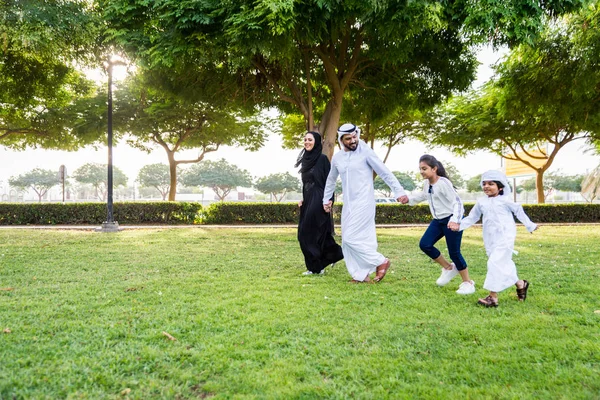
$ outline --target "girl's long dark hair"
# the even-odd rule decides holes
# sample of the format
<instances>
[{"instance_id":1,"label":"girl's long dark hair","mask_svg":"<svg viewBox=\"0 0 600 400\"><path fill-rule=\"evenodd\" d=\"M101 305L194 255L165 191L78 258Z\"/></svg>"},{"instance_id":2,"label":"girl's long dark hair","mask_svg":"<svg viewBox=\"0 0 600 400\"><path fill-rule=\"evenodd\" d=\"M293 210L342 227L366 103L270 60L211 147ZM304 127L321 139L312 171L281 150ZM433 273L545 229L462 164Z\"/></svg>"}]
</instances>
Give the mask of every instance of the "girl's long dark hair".
<instances>
[{"instance_id":1,"label":"girl's long dark hair","mask_svg":"<svg viewBox=\"0 0 600 400\"><path fill-rule=\"evenodd\" d=\"M450 179L442 163L435 158L434 156L427 154L424 155L419 158L419 163L424 162L431 168L437 168L436 172L438 176L443 177L449 180L451 180Z\"/></svg>"}]
</instances>

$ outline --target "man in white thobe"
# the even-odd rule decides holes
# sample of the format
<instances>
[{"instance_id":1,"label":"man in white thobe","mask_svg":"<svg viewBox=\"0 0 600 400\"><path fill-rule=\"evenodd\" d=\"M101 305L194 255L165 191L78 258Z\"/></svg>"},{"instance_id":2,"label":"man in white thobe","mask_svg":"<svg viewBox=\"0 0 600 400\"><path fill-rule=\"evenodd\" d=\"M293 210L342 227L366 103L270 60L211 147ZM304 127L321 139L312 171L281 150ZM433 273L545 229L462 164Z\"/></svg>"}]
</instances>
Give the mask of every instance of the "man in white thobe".
<instances>
[{"instance_id":1,"label":"man in white thobe","mask_svg":"<svg viewBox=\"0 0 600 400\"><path fill-rule=\"evenodd\" d=\"M390 265L390 261L377 251L378 245L376 236L375 219L375 201L373 181L373 172L377 173L392 190L396 199L401 202L409 200L403 188L397 179L366 143L360 140L360 129L352 124L344 124L338 130L338 140L342 150L337 152L332 158L330 171L326 183L323 200L324 210L330 213L332 204L330 200L335 189L336 181L339 175L342 181L343 203L341 222L342 236L342 248L347 268L352 278L352 282L370 282L369 275L377 271L374 281L380 281L385 275Z\"/></svg>"}]
</instances>

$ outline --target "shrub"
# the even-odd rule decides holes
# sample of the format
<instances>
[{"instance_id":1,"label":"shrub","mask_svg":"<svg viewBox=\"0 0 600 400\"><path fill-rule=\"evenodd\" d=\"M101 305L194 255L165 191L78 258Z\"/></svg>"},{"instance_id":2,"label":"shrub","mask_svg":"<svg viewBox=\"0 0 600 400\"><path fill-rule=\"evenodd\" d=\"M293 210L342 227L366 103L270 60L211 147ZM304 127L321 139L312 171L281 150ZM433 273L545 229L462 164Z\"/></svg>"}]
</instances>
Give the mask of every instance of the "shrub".
<instances>
[{"instance_id":1,"label":"shrub","mask_svg":"<svg viewBox=\"0 0 600 400\"><path fill-rule=\"evenodd\" d=\"M297 223L299 218L299 208L297 203L255 203L233 202L220 202L213 203L205 210L204 223L209 224L286 224Z\"/></svg>"},{"instance_id":2,"label":"shrub","mask_svg":"<svg viewBox=\"0 0 600 400\"><path fill-rule=\"evenodd\" d=\"M199 223L212 224L297 224L299 217L299 208L295 202L276 203L218 202L203 209L201 204L192 202L116 202L113 211L114 219L121 224L191 224ZM100 224L107 220L106 203L0 203L0 225L15 225ZM600 223L600 204L528 204L523 206L532 221L539 223ZM427 203L413 206L381 203L376 205L376 224L420 224L429 223L431 217ZM334 204L333 212L334 222L339 223L343 204ZM468 214L474 204L465 204L465 214Z\"/></svg>"},{"instance_id":3,"label":"shrub","mask_svg":"<svg viewBox=\"0 0 600 400\"><path fill-rule=\"evenodd\" d=\"M91 224L100 224L107 220L107 207L105 203L33 203L29 204L13 203L0 203L0 225L22 225ZM113 208L114 220L122 224L145 224L149 223L172 224L193 224L199 220L202 207L200 203L178 202L115 202Z\"/></svg>"}]
</instances>

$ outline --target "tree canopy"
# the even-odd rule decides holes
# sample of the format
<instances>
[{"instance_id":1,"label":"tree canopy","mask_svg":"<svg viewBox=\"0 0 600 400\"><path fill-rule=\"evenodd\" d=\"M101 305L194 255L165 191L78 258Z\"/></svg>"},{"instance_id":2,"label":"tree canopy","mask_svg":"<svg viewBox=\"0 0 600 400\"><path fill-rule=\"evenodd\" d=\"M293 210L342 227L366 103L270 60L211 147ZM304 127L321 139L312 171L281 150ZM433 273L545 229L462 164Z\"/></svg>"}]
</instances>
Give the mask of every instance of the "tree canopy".
<instances>
[{"instance_id":1,"label":"tree canopy","mask_svg":"<svg viewBox=\"0 0 600 400\"><path fill-rule=\"evenodd\" d=\"M234 0L225 2L164 0L159 3L142 0L97 0L104 11L112 38L148 66L169 66L173 72L186 71L180 78L191 88L199 75L209 72L217 76L221 74L235 77L235 88L226 92L244 101L264 107L276 106L285 113L300 113L304 118L306 127L319 130L324 136L324 151L331 157L344 104L370 105L369 118L375 119L401 108L436 104L454 91L466 89L474 76L475 58L469 46L474 43L513 44L533 40L540 30L542 20L550 15L557 15L579 7L584 0L531 3L523 0L498 1L406 2L371 0L357 1L315 0L291 2ZM181 65L194 66L192 70Z\"/></svg>"},{"instance_id":2,"label":"tree canopy","mask_svg":"<svg viewBox=\"0 0 600 400\"><path fill-rule=\"evenodd\" d=\"M100 200L105 202L108 190L108 181L107 170L108 166L106 164L90 163L86 163L73 172L72 177L79 183L92 185L91 186L95 189L96 197ZM117 167L113 166L113 182L114 186L126 186L128 178L127 177L122 170Z\"/></svg>"},{"instance_id":3,"label":"tree canopy","mask_svg":"<svg viewBox=\"0 0 600 400\"><path fill-rule=\"evenodd\" d=\"M11 186L23 190L31 189L35 191L38 196L39 202L41 202L43 196L53 187L59 184L59 180L57 171L55 171L44 169L36 168L26 173L15 177L10 177L8 181Z\"/></svg>"},{"instance_id":4,"label":"tree canopy","mask_svg":"<svg viewBox=\"0 0 600 400\"><path fill-rule=\"evenodd\" d=\"M410 191L414 190L417 187L413 178L409 173L397 171L391 171L398 180L405 190ZM382 194L386 197L391 197L392 192L388 185L385 183L381 177L377 176L373 181L374 189Z\"/></svg>"},{"instance_id":5,"label":"tree canopy","mask_svg":"<svg viewBox=\"0 0 600 400\"><path fill-rule=\"evenodd\" d=\"M479 90L463 96L455 97L433 117L425 136L435 144L444 145L459 153L464 153L484 149L508 159L517 160L529 166L535 171L538 190L538 202L544 202L543 185L543 174L552 164L558 152L566 145L575 140L598 140L600 136L600 103L597 99L600 94L600 66L597 54L591 54L594 48L588 37L582 38L581 31L588 29L598 29L598 13L595 13L595 28L581 26L581 16L567 18L549 25L534 46L526 44L515 47L505 59L496 68L496 77ZM531 150L545 151L546 156L535 156ZM532 163L530 159L540 159L541 167Z\"/></svg>"},{"instance_id":6,"label":"tree canopy","mask_svg":"<svg viewBox=\"0 0 600 400\"><path fill-rule=\"evenodd\" d=\"M182 181L187 186L191 186L210 187L215 193L220 201L224 201L231 191L241 187L252 188L252 178L248 171L241 169L235 165L229 163L224 159L217 161L206 161L200 164L195 164L188 168L183 175Z\"/></svg>"},{"instance_id":7,"label":"tree canopy","mask_svg":"<svg viewBox=\"0 0 600 400\"><path fill-rule=\"evenodd\" d=\"M140 183L141 187L152 187L159 191L164 201L169 193L170 185L170 181L169 166L165 164L156 163L143 166L138 173L137 180Z\"/></svg>"},{"instance_id":8,"label":"tree canopy","mask_svg":"<svg viewBox=\"0 0 600 400\"><path fill-rule=\"evenodd\" d=\"M214 152L225 146L242 146L248 150L254 151L262 146L265 136L262 124L257 115L253 113L247 113L233 106L229 107L224 104L216 105L201 100L190 101L160 88L157 75L146 71L127 80L115 94L115 129L122 134L127 133L129 145L148 152L156 145L166 152L169 165L170 180L169 201L175 200L177 180L177 167L182 164L198 163L203 160L207 153ZM198 156L190 159L176 159L176 153L186 149L198 149Z\"/></svg>"},{"instance_id":9,"label":"tree canopy","mask_svg":"<svg viewBox=\"0 0 600 400\"><path fill-rule=\"evenodd\" d=\"M94 95L94 85L77 69L94 62L97 43L98 30L101 25L96 14L87 1L69 1L49 0L45 2L6 0L0 3L0 38L2 45L0 52L0 145L19 150L30 147L73 150L98 140L101 132L88 130L84 136L75 128L82 109L76 105L77 100Z\"/></svg>"},{"instance_id":10,"label":"tree canopy","mask_svg":"<svg viewBox=\"0 0 600 400\"><path fill-rule=\"evenodd\" d=\"M274 195L273 196L278 203L283 199L288 192L299 191L301 186L298 178L293 176L288 172L282 173L273 174L260 178L255 182L254 187L262 193Z\"/></svg>"}]
</instances>

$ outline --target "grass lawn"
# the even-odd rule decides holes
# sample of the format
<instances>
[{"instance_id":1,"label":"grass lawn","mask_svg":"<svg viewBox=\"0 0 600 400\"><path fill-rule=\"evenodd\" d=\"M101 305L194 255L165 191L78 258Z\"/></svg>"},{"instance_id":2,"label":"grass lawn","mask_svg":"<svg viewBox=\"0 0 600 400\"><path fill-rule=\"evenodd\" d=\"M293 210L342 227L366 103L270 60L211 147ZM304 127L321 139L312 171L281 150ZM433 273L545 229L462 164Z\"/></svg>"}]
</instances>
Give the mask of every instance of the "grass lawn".
<instances>
[{"instance_id":1,"label":"grass lawn","mask_svg":"<svg viewBox=\"0 0 600 400\"><path fill-rule=\"evenodd\" d=\"M520 226L514 259L521 277L532 282L527 301L520 304L513 289L500 293L500 308L488 309L476 305L477 298L488 294L482 288L487 265L480 227L465 231L462 249L478 289L476 295L457 296L458 278L442 289L434 285L440 270L418 249L418 241L425 228L378 229L380 251L393 261L389 274L380 284L351 285L343 262L322 276L300 276L304 269L295 229L213 229L129 230L114 234L45 230L0 230L0 399L119 399L275 398L282 399L414 399L600 399L600 229L596 226L543 226L531 236Z\"/></svg>"}]
</instances>

